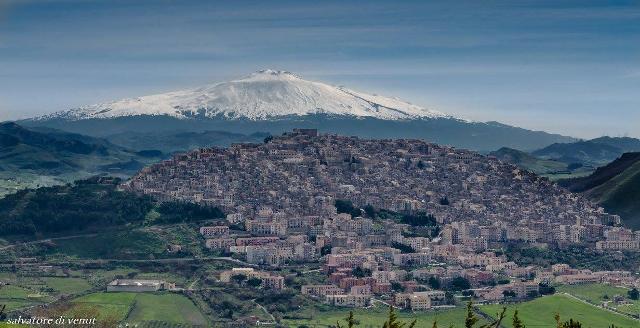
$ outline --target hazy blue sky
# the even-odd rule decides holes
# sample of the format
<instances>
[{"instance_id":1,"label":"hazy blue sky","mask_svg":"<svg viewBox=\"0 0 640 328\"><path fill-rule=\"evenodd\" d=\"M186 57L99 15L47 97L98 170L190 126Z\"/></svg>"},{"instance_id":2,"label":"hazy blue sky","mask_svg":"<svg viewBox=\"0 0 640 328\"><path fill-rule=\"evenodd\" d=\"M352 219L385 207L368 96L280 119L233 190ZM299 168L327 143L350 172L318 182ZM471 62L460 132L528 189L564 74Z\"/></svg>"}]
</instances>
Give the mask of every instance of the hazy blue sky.
<instances>
[{"instance_id":1,"label":"hazy blue sky","mask_svg":"<svg viewBox=\"0 0 640 328\"><path fill-rule=\"evenodd\" d=\"M604 134L640 136L640 1L371 1L136 1L0 0L0 120L31 116L81 105L205 84L242 76L262 68L286 69L308 78L346 86L359 90L400 97L414 103L475 120L494 120L519 126L583 137L592 137Z\"/></svg>"}]
</instances>

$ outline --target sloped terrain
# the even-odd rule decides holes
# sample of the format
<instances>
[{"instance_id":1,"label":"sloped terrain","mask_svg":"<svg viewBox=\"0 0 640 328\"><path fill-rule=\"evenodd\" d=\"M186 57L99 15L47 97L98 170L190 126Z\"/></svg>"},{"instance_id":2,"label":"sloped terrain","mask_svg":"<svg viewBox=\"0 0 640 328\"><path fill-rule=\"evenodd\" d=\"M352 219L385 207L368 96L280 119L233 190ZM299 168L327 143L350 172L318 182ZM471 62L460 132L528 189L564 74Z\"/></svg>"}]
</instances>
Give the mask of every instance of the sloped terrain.
<instances>
[{"instance_id":1,"label":"sloped terrain","mask_svg":"<svg viewBox=\"0 0 640 328\"><path fill-rule=\"evenodd\" d=\"M0 123L0 194L24 187L35 187L40 184L44 185L70 182L79 178L107 173L122 176L132 175L146 164L160 160L164 155L159 152L135 152L112 144L106 140L70 133L53 130L46 130L28 129L14 123Z\"/></svg>"},{"instance_id":2,"label":"sloped terrain","mask_svg":"<svg viewBox=\"0 0 640 328\"><path fill-rule=\"evenodd\" d=\"M490 156L494 156L502 161L514 164L537 174L552 174L567 170L567 164L559 161L540 159L525 152L510 148L504 147L496 151L489 153Z\"/></svg>"},{"instance_id":3,"label":"sloped terrain","mask_svg":"<svg viewBox=\"0 0 640 328\"><path fill-rule=\"evenodd\" d=\"M575 192L582 192L590 198L603 206L608 211L620 215L623 219L626 225L638 229L640 226L640 152L635 153L626 153L616 160L605 166L598 168L592 175L582 178L563 180L558 183Z\"/></svg>"}]
</instances>

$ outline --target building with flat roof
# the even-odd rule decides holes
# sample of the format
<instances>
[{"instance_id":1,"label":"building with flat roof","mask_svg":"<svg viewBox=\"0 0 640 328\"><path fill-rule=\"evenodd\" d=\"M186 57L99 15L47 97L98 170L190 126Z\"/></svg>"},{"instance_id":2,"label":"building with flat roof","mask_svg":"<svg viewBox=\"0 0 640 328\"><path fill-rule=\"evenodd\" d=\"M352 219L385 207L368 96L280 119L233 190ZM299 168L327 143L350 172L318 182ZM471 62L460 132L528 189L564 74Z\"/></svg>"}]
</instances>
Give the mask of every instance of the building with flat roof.
<instances>
[{"instance_id":1,"label":"building with flat roof","mask_svg":"<svg viewBox=\"0 0 640 328\"><path fill-rule=\"evenodd\" d=\"M162 280L149 280L127 279L116 279L107 285L107 292L151 292L163 290L174 289L176 284L170 283Z\"/></svg>"}]
</instances>

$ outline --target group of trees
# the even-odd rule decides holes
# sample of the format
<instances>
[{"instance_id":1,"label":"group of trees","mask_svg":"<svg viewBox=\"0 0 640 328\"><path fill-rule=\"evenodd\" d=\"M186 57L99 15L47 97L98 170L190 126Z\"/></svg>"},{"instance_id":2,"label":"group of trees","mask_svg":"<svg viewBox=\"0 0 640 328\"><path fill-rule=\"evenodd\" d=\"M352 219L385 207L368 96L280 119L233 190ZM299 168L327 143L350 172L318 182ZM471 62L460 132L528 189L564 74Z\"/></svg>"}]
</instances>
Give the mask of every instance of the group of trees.
<instances>
[{"instance_id":1,"label":"group of trees","mask_svg":"<svg viewBox=\"0 0 640 328\"><path fill-rule=\"evenodd\" d=\"M639 300L640 298L640 293L637 288L634 288L628 291L628 297L632 300Z\"/></svg>"},{"instance_id":2,"label":"group of trees","mask_svg":"<svg viewBox=\"0 0 640 328\"><path fill-rule=\"evenodd\" d=\"M246 275L242 274L236 274L231 277L231 278L236 284L249 286L254 288L260 286L262 283L262 279L255 277L247 277Z\"/></svg>"},{"instance_id":3,"label":"group of trees","mask_svg":"<svg viewBox=\"0 0 640 328\"><path fill-rule=\"evenodd\" d=\"M351 201L347 200L338 199L335 202L335 206L338 214L339 213L345 213L349 214L353 217L361 216L363 211L359 208L355 207Z\"/></svg>"},{"instance_id":4,"label":"group of trees","mask_svg":"<svg viewBox=\"0 0 640 328\"><path fill-rule=\"evenodd\" d=\"M499 313L497 314L497 318L491 322L477 326L480 320L475 313L475 309L472 302L467 303L467 308L464 326L466 328L497 328L502 327L502 323L505 319L506 315L506 307ZM388 317L386 321L382 323L382 328L412 328L416 327L417 321L415 320L409 323L400 321L392 305L389 309ZM556 324L556 328L582 328L583 324L570 318L568 321L562 321L560 316L557 313L554 317ZM359 321L355 317L352 311L350 312L347 318L344 319L347 325L343 325L339 320L334 327L339 328L353 328L359 325ZM516 310L512 318L512 328L526 328L525 324L519 317L518 311ZM436 320L432 324L431 328L438 328L438 324ZM612 325L607 328L617 328L616 326ZM448 327L453 328L453 324Z\"/></svg>"},{"instance_id":5,"label":"group of trees","mask_svg":"<svg viewBox=\"0 0 640 328\"><path fill-rule=\"evenodd\" d=\"M23 190L0 199L0 235L51 233L71 231L78 231L92 227L104 227L142 221L154 205L150 197L117 190L117 185L113 183L103 183L96 179L77 182L73 184L35 189Z\"/></svg>"},{"instance_id":6,"label":"group of trees","mask_svg":"<svg viewBox=\"0 0 640 328\"><path fill-rule=\"evenodd\" d=\"M384 209L377 209L371 205L367 205L362 209L358 208L349 200L337 199L334 204L338 213L347 213L352 215L353 217L365 215L370 218L375 219L389 219L398 221L405 224L408 224L415 227L432 227L437 226L436 218L432 215L424 212L412 213L400 213Z\"/></svg>"},{"instance_id":7,"label":"group of trees","mask_svg":"<svg viewBox=\"0 0 640 328\"><path fill-rule=\"evenodd\" d=\"M164 224L203 221L201 220L222 219L226 215L217 207L204 206L193 203L176 201L171 201L169 202L164 202L159 205L157 210L160 215L154 222Z\"/></svg>"},{"instance_id":8,"label":"group of trees","mask_svg":"<svg viewBox=\"0 0 640 328\"><path fill-rule=\"evenodd\" d=\"M159 213L154 223L179 223L213 219L225 217L224 213L218 208L183 202L167 202L158 204L149 196L118 190L118 179L105 181L98 178L93 178L61 186L47 187L35 189L23 190L0 199L0 236L17 235L32 235L80 231L92 228L102 228L133 223L142 223L153 208Z\"/></svg>"},{"instance_id":9,"label":"group of trees","mask_svg":"<svg viewBox=\"0 0 640 328\"><path fill-rule=\"evenodd\" d=\"M584 247L580 245L567 246L562 248L552 247L545 249L521 244L523 243L512 243L502 252L507 256L508 260L523 266L535 265L543 267L548 267L557 263L565 263L575 268L588 269L595 271L620 270L634 271L640 264L640 253L636 252L626 252L604 253L593 248Z\"/></svg>"}]
</instances>

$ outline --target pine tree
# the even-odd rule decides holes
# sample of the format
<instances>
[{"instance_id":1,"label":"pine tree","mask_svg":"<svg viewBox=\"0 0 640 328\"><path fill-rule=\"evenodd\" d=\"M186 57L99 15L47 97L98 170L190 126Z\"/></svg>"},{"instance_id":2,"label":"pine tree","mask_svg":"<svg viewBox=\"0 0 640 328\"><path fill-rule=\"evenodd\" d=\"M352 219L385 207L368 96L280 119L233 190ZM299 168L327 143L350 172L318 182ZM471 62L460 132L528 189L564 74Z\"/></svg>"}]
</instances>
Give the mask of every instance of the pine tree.
<instances>
[{"instance_id":1,"label":"pine tree","mask_svg":"<svg viewBox=\"0 0 640 328\"><path fill-rule=\"evenodd\" d=\"M354 316L353 311L350 311L348 317L346 318L345 319L347 323L347 327L345 328L352 328L360 324L355 320ZM338 320L337 324L337 328L343 328Z\"/></svg>"},{"instance_id":2,"label":"pine tree","mask_svg":"<svg viewBox=\"0 0 640 328\"><path fill-rule=\"evenodd\" d=\"M572 319L569 319L569 321L563 322L561 321L560 316L557 312L554 317L556 321L557 327L558 328L582 328L582 324L579 322Z\"/></svg>"},{"instance_id":3,"label":"pine tree","mask_svg":"<svg viewBox=\"0 0 640 328\"><path fill-rule=\"evenodd\" d=\"M384 323L383 328L401 328L405 327L406 324L399 321L398 320L397 315L394 310L393 306L390 306L388 320ZM414 328L417 322L415 319L413 322L409 324L408 328Z\"/></svg>"},{"instance_id":4,"label":"pine tree","mask_svg":"<svg viewBox=\"0 0 640 328\"><path fill-rule=\"evenodd\" d=\"M473 328L473 327L479 320L475 315L474 311L473 310L473 306L471 301L470 300L467 304L467 315L465 321L465 328Z\"/></svg>"},{"instance_id":5,"label":"pine tree","mask_svg":"<svg viewBox=\"0 0 640 328\"><path fill-rule=\"evenodd\" d=\"M518 316L518 310L515 310L512 323L513 328L526 328L526 327L523 323Z\"/></svg>"}]
</instances>

